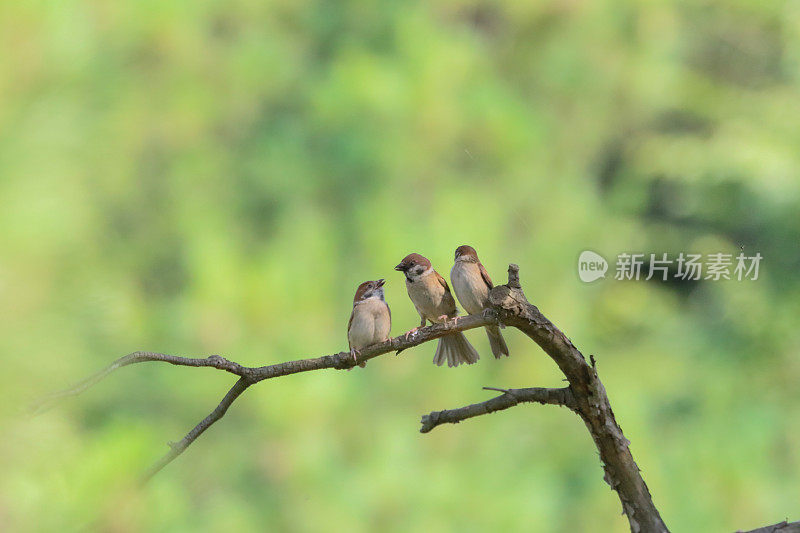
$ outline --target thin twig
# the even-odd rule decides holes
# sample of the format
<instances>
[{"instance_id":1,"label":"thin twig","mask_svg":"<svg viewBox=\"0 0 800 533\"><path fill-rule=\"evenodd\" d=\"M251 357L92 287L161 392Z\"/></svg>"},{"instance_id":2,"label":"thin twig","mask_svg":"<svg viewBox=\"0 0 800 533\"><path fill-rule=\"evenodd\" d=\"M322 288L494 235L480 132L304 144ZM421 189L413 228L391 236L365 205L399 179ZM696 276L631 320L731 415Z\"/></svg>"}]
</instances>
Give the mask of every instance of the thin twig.
<instances>
[{"instance_id":1,"label":"thin twig","mask_svg":"<svg viewBox=\"0 0 800 533\"><path fill-rule=\"evenodd\" d=\"M249 369L218 355L213 355L203 358L192 358L152 352L137 351L119 358L101 370L79 382L72 387L52 393L42 398L33 405L31 409L32 414L38 414L52 407L58 400L80 394L100 381L114 371L129 365L143 362L158 361L180 366L201 367L210 367L229 372L239 376L245 376Z\"/></svg>"},{"instance_id":2,"label":"thin twig","mask_svg":"<svg viewBox=\"0 0 800 533\"><path fill-rule=\"evenodd\" d=\"M232 403L253 383L244 377L239 379L223 398L216 408L190 431L178 443L170 443L170 451L166 454L147 471L143 476L141 480L144 484L168 464L185 451L187 447L193 443L201 434L213 424L223 417Z\"/></svg>"},{"instance_id":3,"label":"thin twig","mask_svg":"<svg viewBox=\"0 0 800 533\"><path fill-rule=\"evenodd\" d=\"M487 386L481 388L484 390L489 390L501 392L505 393L509 393L510 391L510 389L505 389L493 387L485 387Z\"/></svg>"}]
</instances>

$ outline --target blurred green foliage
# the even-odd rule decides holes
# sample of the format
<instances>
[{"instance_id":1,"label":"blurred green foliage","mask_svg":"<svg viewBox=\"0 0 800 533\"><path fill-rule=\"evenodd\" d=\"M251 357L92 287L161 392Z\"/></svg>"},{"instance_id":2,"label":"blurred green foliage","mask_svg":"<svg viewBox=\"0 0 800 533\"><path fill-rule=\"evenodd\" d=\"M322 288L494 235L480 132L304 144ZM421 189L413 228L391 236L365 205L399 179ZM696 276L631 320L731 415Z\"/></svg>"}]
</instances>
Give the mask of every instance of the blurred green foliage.
<instances>
[{"instance_id":1,"label":"blurred green foliage","mask_svg":"<svg viewBox=\"0 0 800 533\"><path fill-rule=\"evenodd\" d=\"M260 365L346 349L345 328L355 287L363 280L385 277L397 335L418 320L393 265L408 252L419 251L446 274L456 245L475 245L495 281L504 282L507 263L518 262L527 295L587 354L594 353L613 405L663 517L674 531L721 531L765 525L796 513L800 499L800 129L800 3L744 1L343 2L231 1L45 2L33 0L0 5L0 339L3 436L0 440L0 530L12 531L102 530L107 531L626 531L618 500L603 481L597 453L579 418L559 408L527 406L419 435L420 414L486 399L482 386L559 386L561 377L552 361L517 331L506 330L512 358L495 362L482 331L468 334L484 356L478 365L450 370L431 366L432 344L373 361L364 370L303 374L261 384L247 392L224 419L141 491L130 482L215 405L233 381L223 373L153 364L128 368L34 420L18 414L35 396L67 385L121 355L140 348L185 355L219 353L245 364ZM575 273L578 253L591 248L612 259L619 251L737 253L740 247L764 255L759 281L679 283L602 281L583 285Z\"/></svg>"}]
</instances>

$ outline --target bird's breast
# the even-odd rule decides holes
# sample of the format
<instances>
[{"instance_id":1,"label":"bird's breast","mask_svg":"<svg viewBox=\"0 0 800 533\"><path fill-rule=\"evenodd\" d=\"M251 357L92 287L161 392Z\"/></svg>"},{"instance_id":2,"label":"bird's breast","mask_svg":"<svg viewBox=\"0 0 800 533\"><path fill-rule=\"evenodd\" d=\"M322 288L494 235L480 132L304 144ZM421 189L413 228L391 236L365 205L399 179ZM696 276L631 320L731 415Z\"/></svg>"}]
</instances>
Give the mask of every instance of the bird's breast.
<instances>
[{"instance_id":1,"label":"bird's breast","mask_svg":"<svg viewBox=\"0 0 800 533\"><path fill-rule=\"evenodd\" d=\"M429 320L433 321L441 315L448 315L454 311L448 307L444 301L445 291L444 287L435 279L433 275L424 276L412 282L407 281L406 285L409 296L417 309L421 313Z\"/></svg>"},{"instance_id":2,"label":"bird's breast","mask_svg":"<svg viewBox=\"0 0 800 533\"><path fill-rule=\"evenodd\" d=\"M356 305L353 310L353 315L348 334L348 339L351 347L358 349L386 340L389 334L391 322L387 304L380 300L375 299L362 302Z\"/></svg>"},{"instance_id":3,"label":"bird's breast","mask_svg":"<svg viewBox=\"0 0 800 533\"><path fill-rule=\"evenodd\" d=\"M460 262L455 264L451 271L451 280L456 296L464 309L470 314L480 313L486 306L488 302L488 287L482 276L479 268L476 263L466 263Z\"/></svg>"}]
</instances>

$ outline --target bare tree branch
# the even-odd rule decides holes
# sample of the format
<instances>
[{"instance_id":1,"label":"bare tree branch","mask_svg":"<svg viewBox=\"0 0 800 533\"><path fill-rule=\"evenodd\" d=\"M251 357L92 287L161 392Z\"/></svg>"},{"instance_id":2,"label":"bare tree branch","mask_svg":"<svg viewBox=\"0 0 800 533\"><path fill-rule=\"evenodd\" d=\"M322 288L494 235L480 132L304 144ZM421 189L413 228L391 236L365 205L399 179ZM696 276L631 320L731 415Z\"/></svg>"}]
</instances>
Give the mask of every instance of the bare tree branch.
<instances>
[{"instance_id":1,"label":"bare tree branch","mask_svg":"<svg viewBox=\"0 0 800 533\"><path fill-rule=\"evenodd\" d=\"M205 418L199 423L180 441L176 443L169 443L170 451L166 454L146 472L142 479L143 483L150 479L164 467L182 453L191 444L207 429L213 424L224 416L231 404L253 383L246 378L241 377L234 385L223 398L217 407Z\"/></svg>"},{"instance_id":2,"label":"bare tree branch","mask_svg":"<svg viewBox=\"0 0 800 533\"><path fill-rule=\"evenodd\" d=\"M487 390L499 390L505 393L489 400L460 408L451 410L435 411L423 416L421 422L422 426L419 432L427 433L439 425L447 423L455 424L473 417L507 409L526 402L535 402L546 404L565 406L571 409L575 409L573 396L569 387L561 388L545 388L499 389L483 387Z\"/></svg>"},{"instance_id":3,"label":"bare tree branch","mask_svg":"<svg viewBox=\"0 0 800 533\"><path fill-rule=\"evenodd\" d=\"M173 365L195 367L210 367L237 375L239 379L213 411L178 442L170 444L171 450L149 469L142 480L148 480L178 456L208 428L224 416L231 404L250 386L267 379L308 371L332 368L337 369L351 368L357 365L349 351L315 358L303 359L259 367L246 367L217 355L212 355L205 358L191 358L152 352L134 352L118 359L103 369L72 387L49 395L38 402L33 409L34 413L39 413L51 406L58 400L79 394L97 383L117 369L133 364L152 361L169 363ZM498 323L496 313L486 313L464 317L442 324L436 324L419 329L407 338L403 335L363 349L358 356L358 362L363 362L391 352L399 352L457 331L462 331Z\"/></svg>"},{"instance_id":4,"label":"bare tree branch","mask_svg":"<svg viewBox=\"0 0 800 533\"><path fill-rule=\"evenodd\" d=\"M421 432L426 433L441 424L452 423L510 408L521 403L538 403L564 406L575 412L584 422L598 450L605 472L604 479L618 495L633 533L663 533L668 531L656 507L629 449L629 443L616 420L603 385L598 376L594 356L589 364L581 353L564 334L527 301L519 281L519 268L512 264L509 268L509 284L494 287L490 293L491 309L483 314L463 317L458 320L422 328L407 338L403 335L362 350L357 362L363 362L390 352L396 353L454 332L497 324L516 327L537 343L556 363L570 384L563 388L533 388L513 389L485 388L503 393L486 401L451 410L435 411L422 417ZM62 398L79 394L119 368L141 362L158 361L180 366L209 367L239 376L238 380L212 412L176 443L170 443L171 449L143 476L146 481L183 452L205 431L224 416L228 409L247 388L263 380L312 370L352 368L357 364L349 352L345 352L259 367L246 367L217 355L201 358L189 358L149 352L136 352L123 357L71 388L49 395L38 404L37 411ZM800 523L781 522L749 533L800 533Z\"/></svg>"},{"instance_id":5,"label":"bare tree branch","mask_svg":"<svg viewBox=\"0 0 800 533\"><path fill-rule=\"evenodd\" d=\"M736 533L800 533L800 521L790 523L786 520L779 523L744 532L740 530Z\"/></svg>"},{"instance_id":6,"label":"bare tree branch","mask_svg":"<svg viewBox=\"0 0 800 533\"><path fill-rule=\"evenodd\" d=\"M595 366L590 366L582 354L563 333L526 299L519 280L519 266L511 264L508 271L508 283L494 288L490 293L490 302L504 324L515 327L530 337L554 360L566 377L575 402L573 410L583 419L598 449L605 471L604 479L618 495L632 532L648 532L662 533L668 531L655 505L629 449L629 444L615 418L603 385L598 376Z\"/></svg>"},{"instance_id":7,"label":"bare tree branch","mask_svg":"<svg viewBox=\"0 0 800 533\"><path fill-rule=\"evenodd\" d=\"M41 413L63 398L78 395L97 383L114 371L121 368L132 364L151 361L160 361L179 366L202 367L211 367L244 377L249 369L218 355L213 355L203 358L190 358L152 352L137 351L121 357L101 370L67 389L49 394L38 401L32 408L33 414Z\"/></svg>"}]
</instances>

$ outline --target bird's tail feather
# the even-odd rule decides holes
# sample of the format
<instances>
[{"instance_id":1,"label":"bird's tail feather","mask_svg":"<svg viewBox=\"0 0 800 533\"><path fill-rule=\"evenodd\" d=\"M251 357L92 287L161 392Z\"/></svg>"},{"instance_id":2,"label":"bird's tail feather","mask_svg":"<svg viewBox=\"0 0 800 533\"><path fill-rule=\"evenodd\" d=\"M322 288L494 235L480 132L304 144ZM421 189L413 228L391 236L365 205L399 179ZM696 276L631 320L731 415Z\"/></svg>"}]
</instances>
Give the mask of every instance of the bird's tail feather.
<instances>
[{"instance_id":1,"label":"bird's tail feather","mask_svg":"<svg viewBox=\"0 0 800 533\"><path fill-rule=\"evenodd\" d=\"M487 326L486 329L492 352L495 358L500 358L504 355L508 357L509 353L508 348L502 335L498 327L496 326Z\"/></svg>"},{"instance_id":2,"label":"bird's tail feather","mask_svg":"<svg viewBox=\"0 0 800 533\"><path fill-rule=\"evenodd\" d=\"M462 363L473 364L479 360L479 354L460 331L440 338L437 347L433 361L437 366L441 366L446 361L449 367L455 367Z\"/></svg>"}]
</instances>

